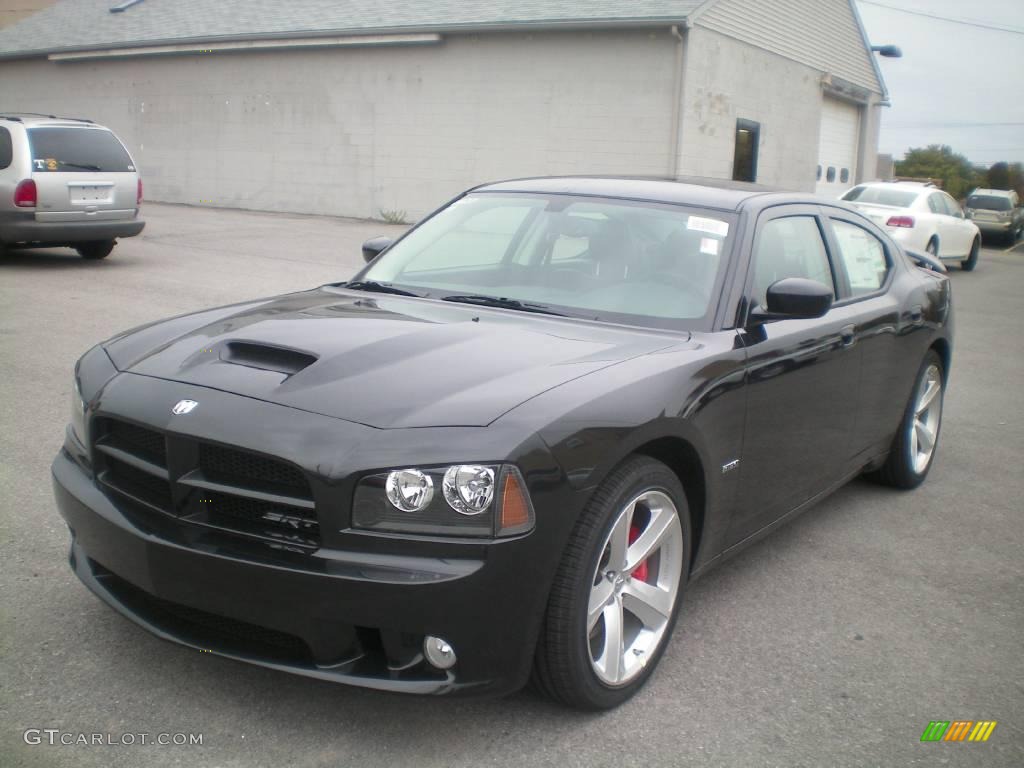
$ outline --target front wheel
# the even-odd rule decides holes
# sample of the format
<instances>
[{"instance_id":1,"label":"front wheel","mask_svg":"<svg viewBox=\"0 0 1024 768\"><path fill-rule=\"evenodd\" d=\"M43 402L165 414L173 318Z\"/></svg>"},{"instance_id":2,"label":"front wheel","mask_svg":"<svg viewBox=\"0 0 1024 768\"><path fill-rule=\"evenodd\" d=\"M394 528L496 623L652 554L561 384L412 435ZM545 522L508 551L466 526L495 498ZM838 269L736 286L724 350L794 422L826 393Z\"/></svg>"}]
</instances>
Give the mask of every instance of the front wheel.
<instances>
[{"instance_id":1,"label":"front wheel","mask_svg":"<svg viewBox=\"0 0 1024 768\"><path fill-rule=\"evenodd\" d=\"M640 689L653 672L671 635L689 570L690 523L685 494L677 476L665 464L646 457L634 457L618 468L595 492L577 523L553 582L535 659L534 684L550 697L570 706L592 710L608 709L623 703Z\"/></svg>"},{"instance_id":2,"label":"front wheel","mask_svg":"<svg viewBox=\"0 0 1024 768\"><path fill-rule=\"evenodd\" d=\"M877 474L881 481L896 488L911 489L917 487L923 482L932 465L939 438L944 394L944 375L942 361L933 349L927 354L918 374L913 392L892 445L888 459Z\"/></svg>"},{"instance_id":3,"label":"front wheel","mask_svg":"<svg viewBox=\"0 0 1024 768\"><path fill-rule=\"evenodd\" d=\"M108 240L104 241L93 241L80 243L75 246L75 249L82 258L89 260L97 260L102 259L109 255L116 244L116 240Z\"/></svg>"},{"instance_id":4,"label":"front wheel","mask_svg":"<svg viewBox=\"0 0 1024 768\"><path fill-rule=\"evenodd\" d=\"M975 237L967 259L961 262L961 268L965 271L973 271L977 263L980 249L980 240Z\"/></svg>"}]
</instances>

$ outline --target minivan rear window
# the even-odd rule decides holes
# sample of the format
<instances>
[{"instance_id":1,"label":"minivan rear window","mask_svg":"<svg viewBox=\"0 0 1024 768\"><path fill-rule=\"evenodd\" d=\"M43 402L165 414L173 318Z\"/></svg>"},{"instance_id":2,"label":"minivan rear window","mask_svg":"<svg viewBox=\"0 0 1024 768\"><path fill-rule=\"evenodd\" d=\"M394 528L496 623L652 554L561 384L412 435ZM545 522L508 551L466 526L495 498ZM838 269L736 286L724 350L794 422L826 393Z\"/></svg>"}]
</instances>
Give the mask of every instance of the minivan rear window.
<instances>
[{"instance_id":1,"label":"minivan rear window","mask_svg":"<svg viewBox=\"0 0 1024 768\"><path fill-rule=\"evenodd\" d=\"M910 207L918 195L919 191L910 191L891 188L885 188L864 186L858 186L848 191L842 198L843 200L865 204L873 204L897 207Z\"/></svg>"},{"instance_id":2,"label":"minivan rear window","mask_svg":"<svg viewBox=\"0 0 1024 768\"><path fill-rule=\"evenodd\" d=\"M1012 209L1011 200L1007 197L997 196L977 195L968 197L966 205L967 208L1000 211L1008 211Z\"/></svg>"},{"instance_id":3,"label":"minivan rear window","mask_svg":"<svg viewBox=\"0 0 1024 768\"><path fill-rule=\"evenodd\" d=\"M130 157L121 144L111 132L104 129L65 127L40 127L28 129L28 133L32 156L32 168L34 172L134 172L135 168Z\"/></svg>"}]
</instances>

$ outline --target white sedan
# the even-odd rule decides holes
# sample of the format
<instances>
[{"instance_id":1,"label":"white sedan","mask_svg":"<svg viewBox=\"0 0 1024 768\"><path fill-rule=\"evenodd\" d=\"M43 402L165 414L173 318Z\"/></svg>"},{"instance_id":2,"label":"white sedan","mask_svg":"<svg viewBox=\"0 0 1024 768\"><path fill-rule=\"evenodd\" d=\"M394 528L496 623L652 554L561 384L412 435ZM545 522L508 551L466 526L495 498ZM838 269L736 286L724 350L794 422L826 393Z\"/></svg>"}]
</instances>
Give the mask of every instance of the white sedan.
<instances>
[{"instance_id":1,"label":"white sedan","mask_svg":"<svg viewBox=\"0 0 1024 768\"><path fill-rule=\"evenodd\" d=\"M906 249L926 252L945 261L959 261L964 270L973 270L976 265L981 242L980 230L972 221L968 220L960 206L951 196L932 185L912 182L874 182L857 185L842 195L841 199L851 204L873 220Z\"/></svg>"}]
</instances>

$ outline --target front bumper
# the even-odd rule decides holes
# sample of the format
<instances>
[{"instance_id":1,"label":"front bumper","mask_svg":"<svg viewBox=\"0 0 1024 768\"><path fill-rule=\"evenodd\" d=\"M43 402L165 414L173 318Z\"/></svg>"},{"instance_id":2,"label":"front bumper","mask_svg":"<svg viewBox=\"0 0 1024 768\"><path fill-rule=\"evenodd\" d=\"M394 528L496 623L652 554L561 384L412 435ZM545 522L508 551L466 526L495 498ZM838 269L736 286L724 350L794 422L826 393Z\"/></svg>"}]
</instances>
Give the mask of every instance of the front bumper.
<instances>
[{"instance_id":1,"label":"front bumper","mask_svg":"<svg viewBox=\"0 0 1024 768\"><path fill-rule=\"evenodd\" d=\"M157 635L200 651L302 675L383 690L425 694L466 692L500 694L518 690L528 678L536 634L546 597L546 581L539 576L529 536L470 549L484 556L417 556L361 551L321 551L307 564L264 556L263 560L240 558L209 532L190 531L170 520L165 527L152 520L141 522L97 488L88 472L64 449L51 466L57 504L72 533L71 565L82 582L113 609ZM422 640L427 633L445 638L455 650L459 661L447 673L433 668L422 657Z\"/></svg>"},{"instance_id":2,"label":"front bumper","mask_svg":"<svg viewBox=\"0 0 1024 768\"><path fill-rule=\"evenodd\" d=\"M137 217L131 220L64 222L38 222L31 212L18 213L0 216L0 242L8 244L31 244L59 246L70 245L81 242L110 240L138 235L145 226L144 220Z\"/></svg>"}]
</instances>

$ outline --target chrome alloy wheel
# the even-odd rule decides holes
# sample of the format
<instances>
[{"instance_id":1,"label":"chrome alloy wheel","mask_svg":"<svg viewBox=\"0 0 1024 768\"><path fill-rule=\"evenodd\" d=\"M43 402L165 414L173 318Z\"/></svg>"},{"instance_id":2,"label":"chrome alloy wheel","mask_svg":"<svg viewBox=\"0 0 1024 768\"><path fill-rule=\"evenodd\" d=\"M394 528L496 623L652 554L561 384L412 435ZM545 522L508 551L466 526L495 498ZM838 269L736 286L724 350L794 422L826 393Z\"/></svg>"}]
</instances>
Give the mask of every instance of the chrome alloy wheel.
<instances>
[{"instance_id":1,"label":"chrome alloy wheel","mask_svg":"<svg viewBox=\"0 0 1024 768\"><path fill-rule=\"evenodd\" d=\"M592 668L602 682L610 686L625 686L639 675L656 652L668 627L679 589L684 558L684 538L676 506L665 492L649 489L631 500L618 515L605 542L593 578L588 607L587 638Z\"/></svg>"},{"instance_id":2,"label":"chrome alloy wheel","mask_svg":"<svg viewBox=\"0 0 1024 768\"><path fill-rule=\"evenodd\" d=\"M929 365L918 387L914 408L914 414L910 428L909 445L914 470L918 475L925 471L933 455L940 425L942 406L942 380L941 373L937 365Z\"/></svg>"}]
</instances>

